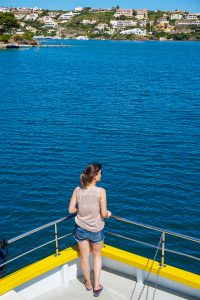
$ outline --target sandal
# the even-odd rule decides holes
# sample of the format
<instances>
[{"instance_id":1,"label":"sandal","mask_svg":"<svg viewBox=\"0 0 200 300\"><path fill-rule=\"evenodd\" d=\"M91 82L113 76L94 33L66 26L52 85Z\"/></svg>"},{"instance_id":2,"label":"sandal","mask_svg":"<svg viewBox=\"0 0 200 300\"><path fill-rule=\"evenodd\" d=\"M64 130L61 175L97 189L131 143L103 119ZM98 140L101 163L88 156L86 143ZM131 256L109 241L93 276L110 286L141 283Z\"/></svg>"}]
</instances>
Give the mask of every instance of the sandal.
<instances>
[{"instance_id":1,"label":"sandal","mask_svg":"<svg viewBox=\"0 0 200 300\"><path fill-rule=\"evenodd\" d=\"M93 289L91 288L87 288L86 284L86 280L84 280L83 283L84 284L87 291L91 291Z\"/></svg>"},{"instance_id":2,"label":"sandal","mask_svg":"<svg viewBox=\"0 0 200 300\"><path fill-rule=\"evenodd\" d=\"M101 284L100 286L101 288L97 290L93 290L93 295L94 297L98 297L102 291L103 290L103 286Z\"/></svg>"}]
</instances>

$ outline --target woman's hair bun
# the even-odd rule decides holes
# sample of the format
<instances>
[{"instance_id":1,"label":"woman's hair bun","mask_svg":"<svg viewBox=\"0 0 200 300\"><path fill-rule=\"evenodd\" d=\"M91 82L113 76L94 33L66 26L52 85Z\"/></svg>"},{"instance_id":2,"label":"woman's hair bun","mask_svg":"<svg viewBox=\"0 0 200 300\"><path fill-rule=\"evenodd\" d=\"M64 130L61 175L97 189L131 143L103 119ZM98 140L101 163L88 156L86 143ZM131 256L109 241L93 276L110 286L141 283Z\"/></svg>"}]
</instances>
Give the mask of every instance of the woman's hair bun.
<instances>
[{"instance_id":1,"label":"woman's hair bun","mask_svg":"<svg viewBox=\"0 0 200 300\"><path fill-rule=\"evenodd\" d=\"M90 163L85 170L80 176L80 182L82 187L85 188L91 183L94 177L95 176L97 175L100 170L101 170L102 166L100 163Z\"/></svg>"}]
</instances>

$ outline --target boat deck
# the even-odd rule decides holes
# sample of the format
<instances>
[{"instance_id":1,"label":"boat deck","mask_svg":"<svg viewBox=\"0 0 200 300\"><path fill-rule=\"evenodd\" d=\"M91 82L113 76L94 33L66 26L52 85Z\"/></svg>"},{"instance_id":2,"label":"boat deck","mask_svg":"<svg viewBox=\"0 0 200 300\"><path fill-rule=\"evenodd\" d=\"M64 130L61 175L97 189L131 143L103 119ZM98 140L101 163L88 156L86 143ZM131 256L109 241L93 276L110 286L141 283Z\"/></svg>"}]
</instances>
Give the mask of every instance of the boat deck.
<instances>
[{"instance_id":1,"label":"boat deck","mask_svg":"<svg viewBox=\"0 0 200 300\"><path fill-rule=\"evenodd\" d=\"M138 299L143 300L181 300L185 299L190 300L196 299L197 298L183 296L170 290L158 288L156 290L154 286L147 285L143 290L143 285L138 283L131 277L114 271L109 269L103 268L101 275L101 283L104 288L102 292L98 298L102 300L134 300ZM56 288L45 294L39 296L30 300L65 300L69 299L78 300L90 300L94 298L92 291L86 291L85 287L82 282L84 278L80 277L78 279L74 279L69 285L68 288L60 287ZM143 291L141 295L142 289Z\"/></svg>"}]
</instances>

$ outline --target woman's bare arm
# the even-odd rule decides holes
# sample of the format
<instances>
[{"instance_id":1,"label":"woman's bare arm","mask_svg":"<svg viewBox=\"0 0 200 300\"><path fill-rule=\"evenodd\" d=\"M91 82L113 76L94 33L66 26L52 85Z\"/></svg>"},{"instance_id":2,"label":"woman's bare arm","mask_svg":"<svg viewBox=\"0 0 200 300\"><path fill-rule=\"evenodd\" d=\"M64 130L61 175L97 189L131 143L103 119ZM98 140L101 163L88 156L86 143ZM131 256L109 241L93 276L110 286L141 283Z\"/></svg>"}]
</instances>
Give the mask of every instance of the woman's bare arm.
<instances>
[{"instance_id":1,"label":"woman's bare arm","mask_svg":"<svg viewBox=\"0 0 200 300\"><path fill-rule=\"evenodd\" d=\"M68 209L69 214L70 213L74 213L77 212L76 203L77 205L77 188L75 188L72 195Z\"/></svg>"},{"instance_id":2,"label":"woman's bare arm","mask_svg":"<svg viewBox=\"0 0 200 300\"><path fill-rule=\"evenodd\" d=\"M101 216L104 218L109 218L111 216L111 212L107 210L107 202L106 193L105 189L102 188L100 192L100 202L101 212Z\"/></svg>"}]
</instances>

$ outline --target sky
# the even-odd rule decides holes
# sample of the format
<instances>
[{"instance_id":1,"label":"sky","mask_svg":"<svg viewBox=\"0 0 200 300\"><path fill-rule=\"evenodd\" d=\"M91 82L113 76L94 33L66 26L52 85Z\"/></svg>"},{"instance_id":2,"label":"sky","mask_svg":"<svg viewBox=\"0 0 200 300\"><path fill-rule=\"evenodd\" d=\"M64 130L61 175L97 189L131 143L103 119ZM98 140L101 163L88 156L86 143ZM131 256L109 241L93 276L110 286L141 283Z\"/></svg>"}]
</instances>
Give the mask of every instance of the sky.
<instances>
[{"instance_id":1,"label":"sky","mask_svg":"<svg viewBox=\"0 0 200 300\"><path fill-rule=\"evenodd\" d=\"M74 8L79 6L83 7L104 8L110 8L114 6L118 5L122 8L133 8L135 9L146 8L150 10L173 10L177 9L189 11L194 12L200 12L200 0L0 0L0 6L27 7L37 7L49 9L61 9L66 10Z\"/></svg>"}]
</instances>

